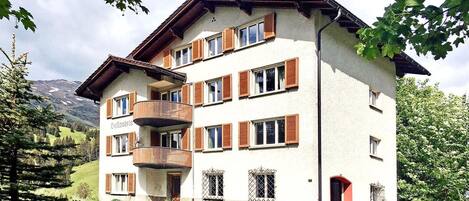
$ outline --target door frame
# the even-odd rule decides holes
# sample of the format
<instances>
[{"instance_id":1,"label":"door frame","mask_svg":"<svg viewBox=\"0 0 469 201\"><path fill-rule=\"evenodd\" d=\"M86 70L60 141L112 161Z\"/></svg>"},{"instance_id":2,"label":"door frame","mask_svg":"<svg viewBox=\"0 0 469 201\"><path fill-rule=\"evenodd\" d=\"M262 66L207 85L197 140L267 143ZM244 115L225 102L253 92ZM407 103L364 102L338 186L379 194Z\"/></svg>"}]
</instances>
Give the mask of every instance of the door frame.
<instances>
[{"instance_id":1,"label":"door frame","mask_svg":"<svg viewBox=\"0 0 469 201\"><path fill-rule=\"evenodd\" d=\"M167 172L167 197L171 199L169 200L172 200L172 178L175 177L179 177L180 181L180 186L181 184L182 176L182 172ZM179 200L181 197L179 194ZM181 189L180 187L179 189ZM180 194L180 192L178 193Z\"/></svg>"}]
</instances>

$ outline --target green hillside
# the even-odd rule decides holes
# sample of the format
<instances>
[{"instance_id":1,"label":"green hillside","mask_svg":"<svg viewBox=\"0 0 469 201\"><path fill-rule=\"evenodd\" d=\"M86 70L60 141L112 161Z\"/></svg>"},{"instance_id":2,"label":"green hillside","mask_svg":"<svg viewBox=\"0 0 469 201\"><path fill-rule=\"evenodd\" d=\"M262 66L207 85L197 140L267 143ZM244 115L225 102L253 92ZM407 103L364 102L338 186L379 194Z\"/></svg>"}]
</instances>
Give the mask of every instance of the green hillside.
<instances>
[{"instance_id":1,"label":"green hillside","mask_svg":"<svg viewBox=\"0 0 469 201\"><path fill-rule=\"evenodd\" d=\"M60 137L62 138L69 137L69 136L77 143L79 143L86 139L86 137L84 133L79 131L72 132L70 128L60 126L59 128L60 132ZM53 143L57 138L56 136L49 134L48 135L51 143Z\"/></svg>"}]
</instances>

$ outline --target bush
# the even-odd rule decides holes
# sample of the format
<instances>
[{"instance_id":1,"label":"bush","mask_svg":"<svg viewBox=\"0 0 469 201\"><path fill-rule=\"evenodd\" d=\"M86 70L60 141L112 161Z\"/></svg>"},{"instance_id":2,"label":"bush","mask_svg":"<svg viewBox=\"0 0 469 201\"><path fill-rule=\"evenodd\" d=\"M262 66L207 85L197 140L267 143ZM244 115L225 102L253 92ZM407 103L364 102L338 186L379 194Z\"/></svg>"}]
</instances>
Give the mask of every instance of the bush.
<instances>
[{"instance_id":1,"label":"bush","mask_svg":"<svg viewBox=\"0 0 469 201\"><path fill-rule=\"evenodd\" d=\"M89 185L90 184L84 183L80 183L77 190L77 194L79 198L84 199L88 198L91 194L91 189Z\"/></svg>"}]
</instances>

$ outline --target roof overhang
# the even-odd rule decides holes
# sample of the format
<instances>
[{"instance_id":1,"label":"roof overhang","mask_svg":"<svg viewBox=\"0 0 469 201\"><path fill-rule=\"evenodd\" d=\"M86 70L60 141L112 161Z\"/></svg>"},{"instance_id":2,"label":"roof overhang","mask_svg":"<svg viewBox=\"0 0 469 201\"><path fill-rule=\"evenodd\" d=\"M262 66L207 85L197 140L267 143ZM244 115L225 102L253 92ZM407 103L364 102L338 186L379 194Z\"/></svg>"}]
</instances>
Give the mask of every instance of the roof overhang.
<instances>
[{"instance_id":1,"label":"roof overhang","mask_svg":"<svg viewBox=\"0 0 469 201\"><path fill-rule=\"evenodd\" d=\"M334 0L187 0L179 7L155 30L129 54L127 58L144 61L149 61L155 54L164 48L176 38L183 38L184 32L187 29L197 20L207 12L215 12L216 6L223 6L238 7L246 13L251 14L252 7L283 8L290 8L298 10L302 15L309 18L312 9L319 9L323 15L329 16L331 18L335 17L340 7L343 11L343 15L338 20L339 25L345 28L352 33L356 33L360 28L369 27L369 26ZM397 76L403 76L408 73L415 74L430 75L430 72L414 60L404 53L395 56L392 60L395 64Z\"/></svg>"},{"instance_id":2,"label":"roof overhang","mask_svg":"<svg viewBox=\"0 0 469 201\"><path fill-rule=\"evenodd\" d=\"M106 87L120 75L123 73L128 73L130 69L142 70L148 76L153 78L157 80L170 80L173 82L185 82L186 78L185 74L172 71L163 68L146 62L138 61L131 59L123 58L110 55L96 71L84 82L77 88L76 93L79 96L91 99L97 101L99 101L103 91Z\"/></svg>"}]
</instances>

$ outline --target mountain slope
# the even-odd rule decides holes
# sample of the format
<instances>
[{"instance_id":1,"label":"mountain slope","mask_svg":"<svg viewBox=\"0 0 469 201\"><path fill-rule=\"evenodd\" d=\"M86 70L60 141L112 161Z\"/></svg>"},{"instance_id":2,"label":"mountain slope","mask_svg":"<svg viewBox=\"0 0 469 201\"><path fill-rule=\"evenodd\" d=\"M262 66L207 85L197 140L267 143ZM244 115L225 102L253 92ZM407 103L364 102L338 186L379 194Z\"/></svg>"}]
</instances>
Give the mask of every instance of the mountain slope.
<instances>
[{"instance_id":1,"label":"mountain slope","mask_svg":"<svg viewBox=\"0 0 469 201\"><path fill-rule=\"evenodd\" d=\"M56 80L43 80L33 81L33 92L46 97L48 103L52 105L57 112L64 114L66 119L72 121L76 121L84 123L93 126L97 126L99 121L98 112L98 106L90 100L76 96L74 90L82 83L78 81L69 81L61 79Z\"/></svg>"}]
</instances>

